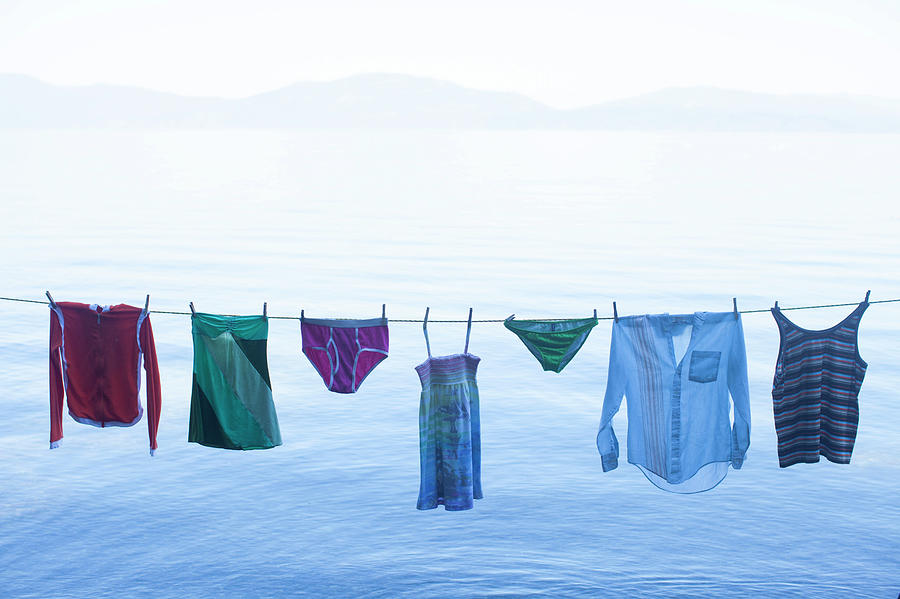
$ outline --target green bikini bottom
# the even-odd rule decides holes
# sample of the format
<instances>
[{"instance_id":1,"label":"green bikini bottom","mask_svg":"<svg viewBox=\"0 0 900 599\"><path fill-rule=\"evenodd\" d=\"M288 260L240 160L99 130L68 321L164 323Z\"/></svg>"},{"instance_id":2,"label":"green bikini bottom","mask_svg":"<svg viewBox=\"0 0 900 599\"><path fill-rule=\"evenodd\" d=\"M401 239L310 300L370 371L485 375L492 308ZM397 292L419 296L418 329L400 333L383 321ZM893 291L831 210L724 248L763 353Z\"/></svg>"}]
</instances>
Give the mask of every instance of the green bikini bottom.
<instances>
[{"instance_id":1,"label":"green bikini bottom","mask_svg":"<svg viewBox=\"0 0 900 599\"><path fill-rule=\"evenodd\" d=\"M598 324L597 318L574 319L545 321L529 320L515 320L511 317L504 322L504 326L518 336L529 350L538 360L545 371L561 372L580 349L587 338L592 328Z\"/></svg>"}]
</instances>

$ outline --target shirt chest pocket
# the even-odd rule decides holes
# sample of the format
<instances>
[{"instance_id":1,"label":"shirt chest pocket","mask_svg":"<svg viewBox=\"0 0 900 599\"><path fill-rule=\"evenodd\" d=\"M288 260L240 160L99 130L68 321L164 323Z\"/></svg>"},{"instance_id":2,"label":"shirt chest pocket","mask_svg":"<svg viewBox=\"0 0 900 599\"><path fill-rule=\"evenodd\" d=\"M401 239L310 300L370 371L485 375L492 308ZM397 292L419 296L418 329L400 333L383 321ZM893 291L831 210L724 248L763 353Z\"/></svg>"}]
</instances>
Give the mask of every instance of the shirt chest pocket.
<instances>
[{"instance_id":1,"label":"shirt chest pocket","mask_svg":"<svg viewBox=\"0 0 900 599\"><path fill-rule=\"evenodd\" d=\"M691 356L689 374L689 379L694 382L705 383L716 381L721 356L721 352L715 351L693 351Z\"/></svg>"}]
</instances>

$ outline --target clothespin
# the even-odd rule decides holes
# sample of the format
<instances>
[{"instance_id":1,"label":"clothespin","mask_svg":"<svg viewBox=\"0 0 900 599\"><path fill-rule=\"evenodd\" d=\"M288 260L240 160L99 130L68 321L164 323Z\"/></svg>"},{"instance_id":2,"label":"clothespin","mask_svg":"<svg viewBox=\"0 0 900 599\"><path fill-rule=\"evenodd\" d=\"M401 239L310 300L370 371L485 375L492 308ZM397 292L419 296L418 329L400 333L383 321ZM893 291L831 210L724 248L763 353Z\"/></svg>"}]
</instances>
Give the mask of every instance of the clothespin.
<instances>
[{"instance_id":1,"label":"clothespin","mask_svg":"<svg viewBox=\"0 0 900 599\"><path fill-rule=\"evenodd\" d=\"M778 307L778 302L776 299L774 306L775 309L779 309L780 311L779 305Z\"/></svg>"},{"instance_id":2,"label":"clothespin","mask_svg":"<svg viewBox=\"0 0 900 599\"><path fill-rule=\"evenodd\" d=\"M149 304L149 294L147 294L146 297L145 303L144 312L149 312L148 308Z\"/></svg>"},{"instance_id":3,"label":"clothespin","mask_svg":"<svg viewBox=\"0 0 900 599\"><path fill-rule=\"evenodd\" d=\"M868 290L866 294L865 299L864 301L867 303L869 302L869 298L870 296L871 290Z\"/></svg>"},{"instance_id":4,"label":"clothespin","mask_svg":"<svg viewBox=\"0 0 900 599\"><path fill-rule=\"evenodd\" d=\"M618 316L616 303L617 302L613 301L613 305L614 319L615 322L618 322Z\"/></svg>"},{"instance_id":5,"label":"clothespin","mask_svg":"<svg viewBox=\"0 0 900 599\"><path fill-rule=\"evenodd\" d=\"M597 311L595 308L593 311L593 318L596 319L597 319Z\"/></svg>"},{"instance_id":6,"label":"clothespin","mask_svg":"<svg viewBox=\"0 0 900 599\"><path fill-rule=\"evenodd\" d=\"M304 311L301 307L301 321L305 318Z\"/></svg>"},{"instance_id":7,"label":"clothespin","mask_svg":"<svg viewBox=\"0 0 900 599\"><path fill-rule=\"evenodd\" d=\"M739 313L737 307L736 299L737 298L733 297L733 306L735 319L737 319L739 315Z\"/></svg>"},{"instance_id":8,"label":"clothespin","mask_svg":"<svg viewBox=\"0 0 900 599\"><path fill-rule=\"evenodd\" d=\"M56 307L56 303L53 299L49 291L45 291L46 295L48 298L50 302L50 306L55 309Z\"/></svg>"},{"instance_id":9,"label":"clothespin","mask_svg":"<svg viewBox=\"0 0 900 599\"><path fill-rule=\"evenodd\" d=\"M263 309L263 316L266 317L267 317L267 302L264 302Z\"/></svg>"},{"instance_id":10,"label":"clothespin","mask_svg":"<svg viewBox=\"0 0 900 599\"><path fill-rule=\"evenodd\" d=\"M515 316L515 314L511 314L505 319L505 323L506 322L513 320Z\"/></svg>"},{"instance_id":11,"label":"clothespin","mask_svg":"<svg viewBox=\"0 0 900 599\"><path fill-rule=\"evenodd\" d=\"M386 319L386 306L384 303L382 306L382 319Z\"/></svg>"},{"instance_id":12,"label":"clothespin","mask_svg":"<svg viewBox=\"0 0 900 599\"><path fill-rule=\"evenodd\" d=\"M189 306L191 311L191 315L194 316L196 314L193 302L189 302Z\"/></svg>"},{"instance_id":13,"label":"clothespin","mask_svg":"<svg viewBox=\"0 0 900 599\"><path fill-rule=\"evenodd\" d=\"M423 330L427 330L427 325L430 308L431 307L426 307L426 311L423 323Z\"/></svg>"}]
</instances>

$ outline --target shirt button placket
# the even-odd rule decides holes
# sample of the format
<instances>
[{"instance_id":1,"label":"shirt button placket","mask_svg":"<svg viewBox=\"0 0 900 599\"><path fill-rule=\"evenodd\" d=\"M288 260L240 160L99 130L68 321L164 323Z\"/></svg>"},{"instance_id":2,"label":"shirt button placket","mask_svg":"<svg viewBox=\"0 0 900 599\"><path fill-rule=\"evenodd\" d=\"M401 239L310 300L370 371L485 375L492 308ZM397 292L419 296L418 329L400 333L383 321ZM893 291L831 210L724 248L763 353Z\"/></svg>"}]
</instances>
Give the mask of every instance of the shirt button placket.
<instances>
[{"instance_id":1,"label":"shirt button placket","mask_svg":"<svg viewBox=\"0 0 900 599\"><path fill-rule=\"evenodd\" d=\"M681 400L681 364L679 364L673 376L673 383L671 399L671 430L670 453L671 457L670 472L670 481L681 482L681 462L680 457L681 453L680 442Z\"/></svg>"}]
</instances>

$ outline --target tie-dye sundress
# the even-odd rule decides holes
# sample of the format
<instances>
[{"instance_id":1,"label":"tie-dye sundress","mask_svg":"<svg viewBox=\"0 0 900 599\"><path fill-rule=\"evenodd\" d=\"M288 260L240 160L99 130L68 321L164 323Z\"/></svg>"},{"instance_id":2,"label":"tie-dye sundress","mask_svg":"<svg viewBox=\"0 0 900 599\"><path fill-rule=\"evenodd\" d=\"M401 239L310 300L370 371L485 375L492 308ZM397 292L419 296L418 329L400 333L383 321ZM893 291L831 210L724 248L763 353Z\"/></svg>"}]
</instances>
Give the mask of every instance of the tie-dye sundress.
<instances>
[{"instance_id":1,"label":"tie-dye sundress","mask_svg":"<svg viewBox=\"0 0 900 599\"><path fill-rule=\"evenodd\" d=\"M480 467L481 444L480 439L479 397L475 373L481 358L468 353L468 331L464 353L446 356L432 357L426 328L424 328L429 359L415 368L422 382L419 417L420 443L420 487L417 508L421 510L432 509L442 504L448 510L465 510L473 508L473 500L482 498Z\"/></svg>"}]
</instances>

